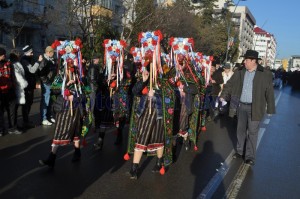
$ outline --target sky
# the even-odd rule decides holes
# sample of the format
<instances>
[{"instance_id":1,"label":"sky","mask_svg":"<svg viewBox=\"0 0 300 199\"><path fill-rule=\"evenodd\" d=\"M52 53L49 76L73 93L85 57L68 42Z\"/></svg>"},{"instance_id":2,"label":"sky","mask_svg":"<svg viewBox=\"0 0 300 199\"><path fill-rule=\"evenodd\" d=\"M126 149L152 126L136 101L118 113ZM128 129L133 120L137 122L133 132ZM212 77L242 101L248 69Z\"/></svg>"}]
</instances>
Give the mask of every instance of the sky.
<instances>
[{"instance_id":1,"label":"sky","mask_svg":"<svg viewBox=\"0 0 300 199\"><path fill-rule=\"evenodd\" d=\"M274 35L275 39L277 43L277 54L276 59L284 59L289 58L293 55L300 55L300 0L285 0L281 1L277 0L247 0L245 1L240 1L238 6L247 6L252 14L256 20L256 25L268 32ZM235 4L239 0L234 0Z\"/></svg>"}]
</instances>

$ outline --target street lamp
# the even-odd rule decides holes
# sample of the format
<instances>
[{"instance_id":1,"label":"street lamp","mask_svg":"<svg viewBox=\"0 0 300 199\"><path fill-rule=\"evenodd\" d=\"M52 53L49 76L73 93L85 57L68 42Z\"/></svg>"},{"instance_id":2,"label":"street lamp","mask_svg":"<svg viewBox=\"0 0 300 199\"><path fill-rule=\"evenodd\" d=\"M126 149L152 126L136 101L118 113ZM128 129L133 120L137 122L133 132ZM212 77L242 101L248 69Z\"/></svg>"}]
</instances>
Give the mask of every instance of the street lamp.
<instances>
[{"instance_id":1,"label":"street lamp","mask_svg":"<svg viewBox=\"0 0 300 199\"><path fill-rule=\"evenodd\" d=\"M232 18L236 11L237 7L238 6L240 1L247 1L245 0L238 0L237 4L235 6L234 10L231 14L230 19L227 30L227 47L226 51L225 64L228 60L229 45L230 39L230 34L232 22ZM228 4L228 0L226 3Z\"/></svg>"}]
</instances>

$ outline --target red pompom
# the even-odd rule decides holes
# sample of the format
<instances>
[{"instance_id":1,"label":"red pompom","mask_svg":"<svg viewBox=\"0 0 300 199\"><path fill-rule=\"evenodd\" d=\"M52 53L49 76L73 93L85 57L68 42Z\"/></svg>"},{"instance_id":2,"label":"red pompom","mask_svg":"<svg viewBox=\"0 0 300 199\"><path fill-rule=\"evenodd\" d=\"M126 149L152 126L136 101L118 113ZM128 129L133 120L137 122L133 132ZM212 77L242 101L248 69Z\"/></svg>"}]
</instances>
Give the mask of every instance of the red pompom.
<instances>
[{"instance_id":1,"label":"red pompom","mask_svg":"<svg viewBox=\"0 0 300 199\"><path fill-rule=\"evenodd\" d=\"M143 96L144 95L148 94L149 90L148 92L148 87L145 87L142 91Z\"/></svg>"},{"instance_id":2,"label":"red pompom","mask_svg":"<svg viewBox=\"0 0 300 199\"><path fill-rule=\"evenodd\" d=\"M163 165L162 167L159 172L160 172L161 175L164 175L165 173L165 167Z\"/></svg>"},{"instance_id":3,"label":"red pompom","mask_svg":"<svg viewBox=\"0 0 300 199\"><path fill-rule=\"evenodd\" d=\"M201 126L201 131L206 131L207 130L205 126L203 126L202 128Z\"/></svg>"},{"instance_id":4,"label":"red pompom","mask_svg":"<svg viewBox=\"0 0 300 199\"><path fill-rule=\"evenodd\" d=\"M116 86L116 81L114 81L110 83L110 88L115 88Z\"/></svg>"},{"instance_id":5,"label":"red pompom","mask_svg":"<svg viewBox=\"0 0 300 199\"><path fill-rule=\"evenodd\" d=\"M127 152L124 156L124 160L128 161L130 158L129 154Z\"/></svg>"},{"instance_id":6,"label":"red pompom","mask_svg":"<svg viewBox=\"0 0 300 199\"><path fill-rule=\"evenodd\" d=\"M179 87L183 84L182 83L181 81L177 81L176 84L177 87Z\"/></svg>"},{"instance_id":7,"label":"red pompom","mask_svg":"<svg viewBox=\"0 0 300 199\"><path fill-rule=\"evenodd\" d=\"M198 147L196 146L194 146L194 151L197 151L198 149Z\"/></svg>"},{"instance_id":8,"label":"red pompom","mask_svg":"<svg viewBox=\"0 0 300 199\"><path fill-rule=\"evenodd\" d=\"M64 95L66 96L70 96L71 94L70 90L66 89L64 91Z\"/></svg>"}]
</instances>

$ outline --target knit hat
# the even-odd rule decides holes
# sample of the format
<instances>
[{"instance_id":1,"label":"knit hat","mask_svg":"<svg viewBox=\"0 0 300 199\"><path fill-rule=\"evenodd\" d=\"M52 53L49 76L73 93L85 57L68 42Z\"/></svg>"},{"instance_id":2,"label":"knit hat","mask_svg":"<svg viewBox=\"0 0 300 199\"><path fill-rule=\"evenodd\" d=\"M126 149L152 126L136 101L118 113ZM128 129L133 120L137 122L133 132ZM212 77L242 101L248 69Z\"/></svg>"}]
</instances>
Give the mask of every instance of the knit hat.
<instances>
[{"instance_id":1,"label":"knit hat","mask_svg":"<svg viewBox=\"0 0 300 199\"><path fill-rule=\"evenodd\" d=\"M6 50L4 48L0 48L0 56L5 55L6 55Z\"/></svg>"},{"instance_id":2,"label":"knit hat","mask_svg":"<svg viewBox=\"0 0 300 199\"><path fill-rule=\"evenodd\" d=\"M28 54L32 52L33 50L31 45L26 45L26 46L22 48L22 49L24 53L24 54Z\"/></svg>"}]
</instances>

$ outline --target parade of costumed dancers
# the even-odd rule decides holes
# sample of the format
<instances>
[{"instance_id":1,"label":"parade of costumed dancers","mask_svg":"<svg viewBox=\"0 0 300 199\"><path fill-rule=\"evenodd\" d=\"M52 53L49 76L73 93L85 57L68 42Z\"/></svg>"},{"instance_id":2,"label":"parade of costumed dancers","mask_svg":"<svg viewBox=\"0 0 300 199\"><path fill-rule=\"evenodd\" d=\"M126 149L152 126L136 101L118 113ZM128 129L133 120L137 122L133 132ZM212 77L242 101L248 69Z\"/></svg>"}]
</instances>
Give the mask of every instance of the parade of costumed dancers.
<instances>
[{"instance_id":1,"label":"parade of costumed dancers","mask_svg":"<svg viewBox=\"0 0 300 199\"><path fill-rule=\"evenodd\" d=\"M60 41L56 40L52 45L52 49L56 49L59 62L59 70L51 87L54 92L58 94L54 103L54 110L56 114L56 119L54 136L51 147L50 153L47 159L39 160L40 165L46 165L53 169L55 163L56 155L58 147L74 143L74 153L72 159L73 163L81 159L80 140L84 140L84 138L88 132L92 121L92 117L90 109L90 103L89 98L90 88L83 84L83 75L81 51L82 45L80 38L73 41Z\"/></svg>"},{"instance_id":2,"label":"parade of costumed dancers","mask_svg":"<svg viewBox=\"0 0 300 199\"><path fill-rule=\"evenodd\" d=\"M174 102L174 93L173 88L169 85L162 67L161 62L160 42L162 39L161 31L157 30L152 32L140 32L138 40L139 40L142 58L140 75L132 90L134 96L133 107L130 122L127 153L123 156L125 160L129 160L133 153L131 169L129 170L130 179L137 179L139 175L139 165L144 152L149 156L157 156L156 164L152 170L153 173L159 173L164 176L165 171L165 167L169 166L172 162L172 144L173 124Z\"/></svg>"},{"instance_id":3,"label":"parade of costumed dancers","mask_svg":"<svg viewBox=\"0 0 300 199\"><path fill-rule=\"evenodd\" d=\"M128 117L127 98L126 89L124 92L123 89L124 85L127 79L126 75L127 71L124 71L124 50L127 44L124 40L117 40L105 39L103 43L104 50L104 73L101 81L100 90L97 96L96 109L98 116L95 125L96 128L99 129L97 142L94 145L95 149L102 149L104 143L104 139L106 130L115 126L117 127L117 137L116 144L120 144L122 133L122 129L124 126L126 121L126 117ZM120 94L122 99L117 100L116 98L120 97Z\"/></svg>"}]
</instances>

